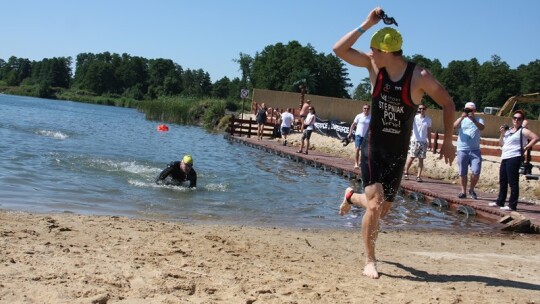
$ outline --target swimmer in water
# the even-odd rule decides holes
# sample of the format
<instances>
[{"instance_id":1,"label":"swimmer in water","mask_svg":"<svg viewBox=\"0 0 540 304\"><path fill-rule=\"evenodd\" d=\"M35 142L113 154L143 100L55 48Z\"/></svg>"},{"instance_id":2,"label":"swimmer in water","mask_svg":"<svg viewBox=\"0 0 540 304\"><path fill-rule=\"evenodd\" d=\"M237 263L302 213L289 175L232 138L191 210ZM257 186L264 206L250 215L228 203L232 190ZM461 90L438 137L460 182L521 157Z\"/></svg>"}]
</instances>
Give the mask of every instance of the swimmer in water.
<instances>
[{"instance_id":1,"label":"swimmer in water","mask_svg":"<svg viewBox=\"0 0 540 304\"><path fill-rule=\"evenodd\" d=\"M189 181L189 188L196 188L197 176L196 172L193 168L193 159L191 155L185 155L181 161L174 161L169 164L159 175L155 180L156 184L175 185L182 185L185 181Z\"/></svg>"}]
</instances>

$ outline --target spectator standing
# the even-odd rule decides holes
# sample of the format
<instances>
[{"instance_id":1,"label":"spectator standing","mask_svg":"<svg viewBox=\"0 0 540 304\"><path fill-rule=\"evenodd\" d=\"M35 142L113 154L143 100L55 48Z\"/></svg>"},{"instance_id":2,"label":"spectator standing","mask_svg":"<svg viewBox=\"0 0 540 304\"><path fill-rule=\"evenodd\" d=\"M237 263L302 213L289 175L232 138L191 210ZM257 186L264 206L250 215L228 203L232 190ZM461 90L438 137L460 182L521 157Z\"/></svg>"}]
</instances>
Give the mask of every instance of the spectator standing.
<instances>
[{"instance_id":1,"label":"spectator standing","mask_svg":"<svg viewBox=\"0 0 540 304\"><path fill-rule=\"evenodd\" d=\"M315 112L316 114L314 107L310 106L308 109L309 112L306 117L303 124L303 134L301 140L301 146L297 153L301 153L303 152L304 144L305 143L306 148L304 153L308 155L309 146L310 142L310 138L314 128L314 126L316 119Z\"/></svg>"},{"instance_id":2,"label":"spectator standing","mask_svg":"<svg viewBox=\"0 0 540 304\"><path fill-rule=\"evenodd\" d=\"M264 129L264 125L267 119L268 109L265 104L266 103L261 103L261 104L257 109L256 119L257 127L257 138L258 140L262 140Z\"/></svg>"},{"instance_id":3,"label":"spectator standing","mask_svg":"<svg viewBox=\"0 0 540 304\"><path fill-rule=\"evenodd\" d=\"M514 125L510 128L506 125L500 126L500 132L499 143L502 147L501 162L499 173L499 192L496 202L489 203L490 206L498 206L502 210L509 211L513 211L517 210L519 194L519 169L524 155L526 151L530 151L539 139L539 136L528 129L522 126L525 116L524 111L518 110L513 113L512 121ZM510 187L510 196L508 199L508 206L505 206L508 186Z\"/></svg>"},{"instance_id":4,"label":"spectator standing","mask_svg":"<svg viewBox=\"0 0 540 304\"><path fill-rule=\"evenodd\" d=\"M309 100L306 100L302 106L302 107L299 114L300 118L300 126L303 127L304 121L309 113L309 107L311 107L311 100L307 99Z\"/></svg>"},{"instance_id":5,"label":"spectator standing","mask_svg":"<svg viewBox=\"0 0 540 304\"><path fill-rule=\"evenodd\" d=\"M422 173L424 166L424 160L426 157L426 152L431 149L431 135L432 121L430 117L426 116L427 107L421 103L418 108L418 113L415 117L412 130L409 147L408 156L405 167L404 179L408 179L408 173L414 159L418 157L418 170L416 180L418 182L422 182Z\"/></svg>"},{"instance_id":6,"label":"spectator standing","mask_svg":"<svg viewBox=\"0 0 540 304\"><path fill-rule=\"evenodd\" d=\"M371 118L370 111L370 105L363 105L363 111L356 116L350 128L348 137L350 138L352 135L354 129L355 131L354 137L355 141L355 160L354 169L359 168L360 151L362 143L367 132Z\"/></svg>"},{"instance_id":7,"label":"spectator standing","mask_svg":"<svg viewBox=\"0 0 540 304\"><path fill-rule=\"evenodd\" d=\"M345 190L344 198L340 206L340 216L348 213L353 205L365 208L365 212L362 218L362 237L366 258L363 275L373 279L380 278L376 263L375 248L379 230L379 220L388 213L401 181L407 153L412 125L416 108L426 93L443 108L444 139L440 152L446 163L451 164L455 156L455 148L452 144L452 124L454 117L455 106L450 96L444 88L429 71L404 58L402 48L402 35L396 30L389 27L382 28L373 34L370 43L370 52L366 53L353 48L353 44L367 31L381 20L383 11L379 6L370 11L362 25L350 31L336 42L333 49L338 57L355 66L366 68L373 89L371 107L371 119L369 129L363 144L365 148L361 150L361 170L365 193L356 193L350 187Z\"/></svg>"},{"instance_id":8,"label":"spectator standing","mask_svg":"<svg viewBox=\"0 0 540 304\"><path fill-rule=\"evenodd\" d=\"M291 114L292 110L291 108L287 108L285 112L281 114L281 133L283 140L284 138L283 145L286 146L287 144L287 137L290 133L292 124L294 119L294 115L292 113Z\"/></svg>"},{"instance_id":9,"label":"spectator standing","mask_svg":"<svg viewBox=\"0 0 540 304\"><path fill-rule=\"evenodd\" d=\"M477 199L477 195L474 190L480 176L481 170L482 160L480 148L481 131L485 129L484 120L480 117L475 117L476 107L473 102L467 102L461 115L454 123L454 129L458 129L457 152L457 160L460 179L461 191L458 195L458 198L466 198L468 178L468 168L471 167L471 174L469 190L468 192L471 198Z\"/></svg>"}]
</instances>

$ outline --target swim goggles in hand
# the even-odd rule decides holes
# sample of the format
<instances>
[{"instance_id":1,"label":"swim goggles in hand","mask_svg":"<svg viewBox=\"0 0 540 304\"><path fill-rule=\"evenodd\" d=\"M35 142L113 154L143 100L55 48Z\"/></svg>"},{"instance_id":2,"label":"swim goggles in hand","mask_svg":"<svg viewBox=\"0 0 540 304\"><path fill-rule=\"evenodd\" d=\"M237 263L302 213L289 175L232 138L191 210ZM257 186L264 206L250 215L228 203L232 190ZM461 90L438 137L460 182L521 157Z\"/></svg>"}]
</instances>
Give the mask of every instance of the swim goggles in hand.
<instances>
[{"instance_id":1,"label":"swim goggles in hand","mask_svg":"<svg viewBox=\"0 0 540 304\"><path fill-rule=\"evenodd\" d=\"M398 25L398 24L394 18L392 17L387 16L383 10L382 9L378 15L377 15L379 19L382 19L384 23L388 25L395 24L397 27Z\"/></svg>"}]
</instances>

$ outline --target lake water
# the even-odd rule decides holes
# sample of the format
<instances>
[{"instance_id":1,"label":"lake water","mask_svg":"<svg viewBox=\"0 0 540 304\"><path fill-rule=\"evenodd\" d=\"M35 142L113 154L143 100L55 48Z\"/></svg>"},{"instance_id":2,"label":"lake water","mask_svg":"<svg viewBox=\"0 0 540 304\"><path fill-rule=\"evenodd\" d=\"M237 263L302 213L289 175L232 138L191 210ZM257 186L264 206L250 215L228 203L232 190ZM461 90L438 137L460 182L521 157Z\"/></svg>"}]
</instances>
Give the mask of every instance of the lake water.
<instances>
[{"instance_id":1,"label":"lake water","mask_svg":"<svg viewBox=\"0 0 540 304\"><path fill-rule=\"evenodd\" d=\"M297 162L239 144L230 143L220 134L209 133L200 127L169 125L169 132L158 132L156 128L159 123L145 120L144 115L133 109L94 105L67 101L60 101L0 94L0 209L47 213L59 213L66 212L91 215L114 215L162 220L307 228L360 227L361 210L342 217L337 214L344 190L350 182L341 177ZM425 204L397 197L393 211L383 222L384 227L392 229L452 229L483 230L490 229L489 225L449 213L441 212ZM170 161L177 160L185 154L193 155L195 168L198 174L198 189L156 185L153 180Z\"/></svg>"}]
</instances>

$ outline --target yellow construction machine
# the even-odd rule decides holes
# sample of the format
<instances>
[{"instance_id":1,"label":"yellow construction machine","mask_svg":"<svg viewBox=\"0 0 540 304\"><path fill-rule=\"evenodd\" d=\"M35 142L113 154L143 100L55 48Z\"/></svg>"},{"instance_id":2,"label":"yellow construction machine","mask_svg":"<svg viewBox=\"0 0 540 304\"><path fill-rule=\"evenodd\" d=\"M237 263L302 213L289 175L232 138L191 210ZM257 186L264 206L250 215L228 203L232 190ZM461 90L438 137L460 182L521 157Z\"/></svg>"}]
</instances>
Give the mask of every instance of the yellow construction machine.
<instances>
[{"instance_id":1,"label":"yellow construction machine","mask_svg":"<svg viewBox=\"0 0 540 304\"><path fill-rule=\"evenodd\" d=\"M523 94L510 97L503 105L497 113L496 115L499 116L509 116L516 109L516 105L518 104L527 103L535 103L540 102L540 93L531 93L529 94Z\"/></svg>"}]
</instances>

